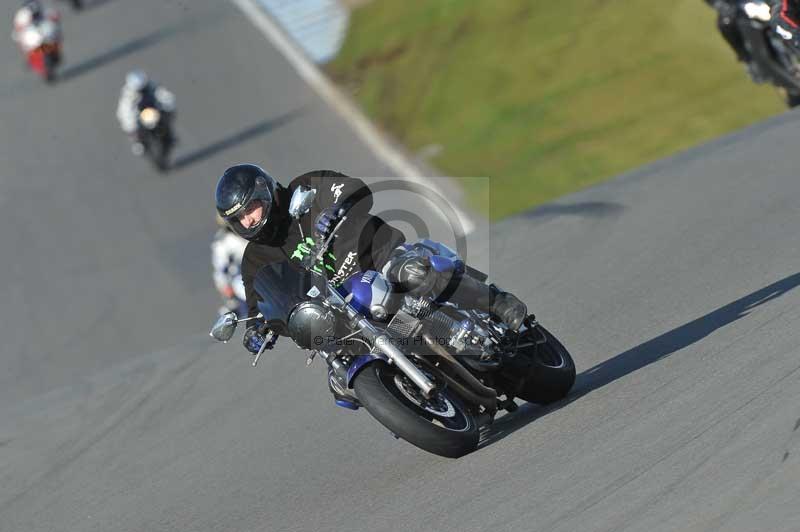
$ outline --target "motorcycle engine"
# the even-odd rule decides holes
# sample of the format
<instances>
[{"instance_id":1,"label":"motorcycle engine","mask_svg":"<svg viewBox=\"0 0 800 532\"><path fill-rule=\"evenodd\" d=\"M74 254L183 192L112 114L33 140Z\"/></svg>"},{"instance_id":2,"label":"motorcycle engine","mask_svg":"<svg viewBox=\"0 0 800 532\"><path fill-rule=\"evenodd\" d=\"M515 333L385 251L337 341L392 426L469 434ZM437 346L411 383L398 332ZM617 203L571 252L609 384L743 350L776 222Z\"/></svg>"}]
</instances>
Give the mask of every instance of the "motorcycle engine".
<instances>
[{"instance_id":1,"label":"motorcycle engine","mask_svg":"<svg viewBox=\"0 0 800 532\"><path fill-rule=\"evenodd\" d=\"M435 311L427 318L429 333L438 343L452 347L458 353L474 352L480 355L486 347L490 346L488 334L470 319L457 320L441 311Z\"/></svg>"},{"instance_id":2,"label":"motorcycle engine","mask_svg":"<svg viewBox=\"0 0 800 532\"><path fill-rule=\"evenodd\" d=\"M332 311L317 302L309 301L297 305L291 313L288 319L288 333L293 340L301 349L321 349L325 350L335 345L336 317Z\"/></svg>"}]
</instances>

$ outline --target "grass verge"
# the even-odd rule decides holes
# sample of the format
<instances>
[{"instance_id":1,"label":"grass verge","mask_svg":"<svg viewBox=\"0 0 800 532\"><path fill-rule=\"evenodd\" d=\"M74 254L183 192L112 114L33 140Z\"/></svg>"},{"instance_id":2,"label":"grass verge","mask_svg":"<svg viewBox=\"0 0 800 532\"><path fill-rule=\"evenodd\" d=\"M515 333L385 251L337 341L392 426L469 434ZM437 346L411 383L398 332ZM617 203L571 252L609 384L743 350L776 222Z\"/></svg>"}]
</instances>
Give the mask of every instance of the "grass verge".
<instances>
[{"instance_id":1,"label":"grass verge","mask_svg":"<svg viewBox=\"0 0 800 532\"><path fill-rule=\"evenodd\" d=\"M467 193L473 206L496 220L783 111L785 106L773 88L752 84L715 28L715 12L700 0L603 2L595 0L563 0L545 3L528 0L373 0L355 9L343 50L325 70L354 96L370 116L413 151L434 151L430 162L450 176L490 176L490 185L469 188Z\"/></svg>"}]
</instances>

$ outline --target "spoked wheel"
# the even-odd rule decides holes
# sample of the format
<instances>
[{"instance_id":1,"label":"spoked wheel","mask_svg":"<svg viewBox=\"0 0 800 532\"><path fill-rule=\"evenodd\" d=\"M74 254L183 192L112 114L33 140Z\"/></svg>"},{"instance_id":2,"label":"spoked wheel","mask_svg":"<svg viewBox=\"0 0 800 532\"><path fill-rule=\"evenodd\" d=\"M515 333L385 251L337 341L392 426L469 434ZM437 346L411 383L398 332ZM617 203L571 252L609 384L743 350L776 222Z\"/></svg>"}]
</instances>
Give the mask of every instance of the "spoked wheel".
<instances>
[{"instance_id":1,"label":"spoked wheel","mask_svg":"<svg viewBox=\"0 0 800 532\"><path fill-rule=\"evenodd\" d=\"M527 331L526 335L532 340L540 342L533 346L520 350L523 355L529 358L531 365L529 376L518 396L527 401L542 404L552 403L566 397L575 382L576 370L572 357L560 341L541 325L537 325L533 330Z\"/></svg>"},{"instance_id":2,"label":"spoked wheel","mask_svg":"<svg viewBox=\"0 0 800 532\"><path fill-rule=\"evenodd\" d=\"M376 361L363 369L355 378L354 389L358 398L371 415L394 434L427 451L445 457L456 458L471 452L477 447L479 435L477 424L473 416L454 393L445 388L436 390L431 398L425 398L413 382L395 367L381 361Z\"/></svg>"}]
</instances>

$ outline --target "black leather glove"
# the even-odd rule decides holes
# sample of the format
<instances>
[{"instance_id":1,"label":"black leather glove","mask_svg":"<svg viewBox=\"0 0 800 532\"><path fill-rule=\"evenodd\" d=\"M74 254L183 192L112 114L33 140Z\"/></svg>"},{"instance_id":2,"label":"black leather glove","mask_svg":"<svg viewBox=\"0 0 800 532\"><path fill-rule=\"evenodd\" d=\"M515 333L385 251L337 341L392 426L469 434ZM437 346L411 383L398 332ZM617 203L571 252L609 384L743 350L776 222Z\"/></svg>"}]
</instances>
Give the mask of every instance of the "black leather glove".
<instances>
[{"instance_id":1,"label":"black leather glove","mask_svg":"<svg viewBox=\"0 0 800 532\"><path fill-rule=\"evenodd\" d=\"M243 345L251 354L256 355L261 350L267 340L269 329L266 323L262 319L257 319L252 321L246 330L243 337ZM272 349L277 341L277 335L273 335L266 347L266 349Z\"/></svg>"},{"instance_id":2,"label":"black leather glove","mask_svg":"<svg viewBox=\"0 0 800 532\"><path fill-rule=\"evenodd\" d=\"M338 223L346 214L349 206L345 204L341 205L334 205L327 208L320 213L315 222L315 230L320 239L324 240L328 238Z\"/></svg>"}]
</instances>

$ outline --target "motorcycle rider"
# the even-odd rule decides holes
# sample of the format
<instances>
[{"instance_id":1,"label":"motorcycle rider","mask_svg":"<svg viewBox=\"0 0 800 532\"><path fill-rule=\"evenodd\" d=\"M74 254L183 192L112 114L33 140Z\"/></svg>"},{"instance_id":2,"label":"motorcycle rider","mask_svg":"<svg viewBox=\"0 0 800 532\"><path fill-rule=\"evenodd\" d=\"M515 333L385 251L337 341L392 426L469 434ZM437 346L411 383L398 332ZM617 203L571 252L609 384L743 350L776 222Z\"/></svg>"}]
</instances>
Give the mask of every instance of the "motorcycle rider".
<instances>
[{"instance_id":1,"label":"motorcycle rider","mask_svg":"<svg viewBox=\"0 0 800 532\"><path fill-rule=\"evenodd\" d=\"M772 17L771 24L776 34L780 36L785 42L796 50L800 49L800 0L773 0L772 5Z\"/></svg>"},{"instance_id":2,"label":"motorcycle rider","mask_svg":"<svg viewBox=\"0 0 800 532\"><path fill-rule=\"evenodd\" d=\"M704 0L718 12L717 25L721 34L735 52L738 61L744 64L746 71L754 83L761 83L765 81L764 75L758 63L753 60L745 44L744 38L736 22L739 0Z\"/></svg>"},{"instance_id":3,"label":"motorcycle rider","mask_svg":"<svg viewBox=\"0 0 800 532\"><path fill-rule=\"evenodd\" d=\"M737 11L739 7L740 0L705 0L707 4L715 8L718 13L717 23L719 31L735 52L738 60L744 64L749 75L754 82L761 83L765 81L764 73L758 63L753 60L747 47L743 36L736 21ZM772 17L770 23L775 33L779 36L790 46L796 49L800 48L800 0L767 0L770 4Z\"/></svg>"},{"instance_id":4,"label":"motorcycle rider","mask_svg":"<svg viewBox=\"0 0 800 532\"><path fill-rule=\"evenodd\" d=\"M12 39L17 43L21 50L26 55L39 45L45 36L43 32L45 28L44 22L49 23L57 40L60 41L61 35L60 14L54 8L45 8L39 0L26 0L14 15L14 27L12 35ZM31 43L36 43L34 47ZM57 62L61 58L56 58Z\"/></svg>"},{"instance_id":5,"label":"motorcycle rider","mask_svg":"<svg viewBox=\"0 0 800 532\"><path fill-rule=\"evenodd\" d=\"M132 70L126 75L125 82L122 88L117 108L117 118L121 128L130 138L132 143L131 148L134 154L138 156L143 154L145 149L140 135L138 114L147 107L155 108L162 113L171 114L175 113L175 97L173 93L151 80L143 70Z\"/></svg>"},{"instance_id":6,"label":"motorcycle rider","mask_svg":"<svg viewBox=\"0 0 800 532\"><path fill-rule=\"evenodd\" d=\"M318 271L322 272L335 284L342 282L355 272L370 270L382 271L396 287L416 295L431 295L491 313L516 330L527 316L527 307L513 295L464 274L463 270L448 274L434 272L429 258L412 246L404 246L405 235L369 212L373 203L371 191L364 181L330 170L312 171L294 178L287 186L281 184L257 165L238 164L227 169L218 181L215 195L217 212L236 234L249 241L243 256L242 273L249 318L259 315L254 282L259 270L270 265L290 260L298 264L311 253L315 239L327 238L341 219L346 218L336 233ZM250 321L243 338L243 345L252 354L274 346L277 335L265 346L269 330L262 318ZM294 191L301 186L316 190L316 196L311 210L298 220L292 220L289 214L289 202ZM331 385L335 398L341 398Z\"/></svg>"},{"instance_id":7,"label":"motorcycle rider","mask_svg":"<svg viewBox=\"0 0 800 532\"><path fill-rule=\"evenodd\" d=\"M216 288L223 300L224 304L220 309L220 314L230 311L241 313L246 298L242 281L241 268L242 259L247 241L235 234L229 226L217 215L217 223L219 227L211 244L213 275L213 280Z\"/></svg>"}]
</instances>

